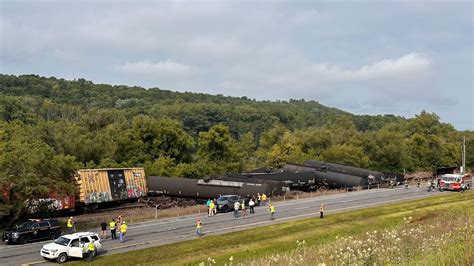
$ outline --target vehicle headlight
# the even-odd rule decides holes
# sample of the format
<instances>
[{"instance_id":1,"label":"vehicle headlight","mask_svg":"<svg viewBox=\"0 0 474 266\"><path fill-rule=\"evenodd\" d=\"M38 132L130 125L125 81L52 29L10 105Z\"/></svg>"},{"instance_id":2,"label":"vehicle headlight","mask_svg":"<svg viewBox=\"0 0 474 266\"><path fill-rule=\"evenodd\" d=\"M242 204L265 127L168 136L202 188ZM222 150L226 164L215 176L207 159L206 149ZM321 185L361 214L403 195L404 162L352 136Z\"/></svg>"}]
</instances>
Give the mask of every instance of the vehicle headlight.
<instances>
[{"instance_id":1,"label":"vehicle headlight","mask_svg":"<svg viewBox=\"0 0 474 266\"><path fill-rule=\"evenodd\" d=\"M51 249L50 251L54 253L58 251L57 249Z\"/></svg>"},{"instance_id":2,"label":"vehicle headlight","mask_svg":"<svg viewBox=\"0 0 474 266\"><path fill-rule=\"evenodd\" d=\"M18 238L19 237L19 233L15 232L13 233L12 234L13 239L14 238Z\"/></svg>"}]
</instances>

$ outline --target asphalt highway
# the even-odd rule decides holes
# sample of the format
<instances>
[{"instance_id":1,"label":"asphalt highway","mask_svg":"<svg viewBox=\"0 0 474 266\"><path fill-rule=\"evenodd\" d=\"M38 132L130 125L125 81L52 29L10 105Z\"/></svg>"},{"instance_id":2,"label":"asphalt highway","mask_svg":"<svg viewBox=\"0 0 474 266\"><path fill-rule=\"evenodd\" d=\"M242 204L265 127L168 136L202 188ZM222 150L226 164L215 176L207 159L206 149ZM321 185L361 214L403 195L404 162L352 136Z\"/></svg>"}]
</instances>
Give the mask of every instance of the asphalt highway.
<instances>
[{"instance_id":1,"label":"asphalt highway","mask_svg":"<svg viewBox=\"0 0 474 266\"><path fill-rule=\"evenodd\" d=\"M411 187L407 189L398 187L393 189L374 189L287 201L275 203L276 211L275 220L271 221L266 207L255 207L255 214L248 214L248 218L235 219L232 212L209 217L204 213L172 218L157 220L136 224L129 224L125 242L121 243L117 240L106 239L102 241L102 248L99 252L99 256L103 256L176 242L197 238L194 232L196 218L200 217L203 224L203 230L204 236L218 234L247 229L300 218L319 216L319 205L324 202L326 216L332 213L365 208L378 205L418 198L422 198L449 192L427 192L425 188ZM0 245L0 265L30 265L34 264L49 265L56 264L43 260L39 253L42 246L52 241L44 241L23 245ZM98 228L91 231L98 232Z\"/></svg>"}]
</instances>

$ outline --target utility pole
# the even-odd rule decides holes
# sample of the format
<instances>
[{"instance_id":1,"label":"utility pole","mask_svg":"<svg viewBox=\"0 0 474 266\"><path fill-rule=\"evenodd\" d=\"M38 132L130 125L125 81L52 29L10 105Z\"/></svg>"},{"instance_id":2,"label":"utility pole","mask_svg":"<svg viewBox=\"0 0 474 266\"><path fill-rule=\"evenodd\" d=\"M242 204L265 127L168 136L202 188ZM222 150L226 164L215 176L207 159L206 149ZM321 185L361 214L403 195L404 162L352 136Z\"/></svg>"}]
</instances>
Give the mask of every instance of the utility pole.
<instances>
[{"instance_id":1,"label":"utility pole","mask_svg":"<svg viewBox=\"0 0 474 266\"><path fill-rule=\"evenodd\" d=\"M462 154L462 171L461 171L463 175L466 171L466 161L465 163L466 155L465 138L465 136L463 136Z\"/></svg>"}]
</instances>

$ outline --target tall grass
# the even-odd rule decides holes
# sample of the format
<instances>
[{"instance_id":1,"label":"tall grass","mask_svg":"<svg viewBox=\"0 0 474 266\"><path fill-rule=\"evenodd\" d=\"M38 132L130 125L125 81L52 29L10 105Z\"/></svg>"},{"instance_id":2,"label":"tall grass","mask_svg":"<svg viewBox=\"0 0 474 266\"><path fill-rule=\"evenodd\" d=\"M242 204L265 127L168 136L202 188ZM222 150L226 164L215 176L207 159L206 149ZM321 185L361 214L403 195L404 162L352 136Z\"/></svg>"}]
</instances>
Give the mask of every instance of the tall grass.
<instances>
[{"instance_id":1,"label":"tall grass","mask_svg":"<svg viewBox=\"0 0 474 266\"><path fill-rule=\"evenodd\" d=\"M399 224L393 229L367 231L363 234L352 236L337 236L329 242L319 246L307 247L304 239L296 241L294 251L280 253L238 264L241 265L361 265L400 265L417 264L432 265L439 264L440 260L447 265L455 264L468 265L472 261L474 225L472 223L473 214L471 209L455 208L436 214L414 218L410 216L400 219Z\"/></svg>"}]
</instances>

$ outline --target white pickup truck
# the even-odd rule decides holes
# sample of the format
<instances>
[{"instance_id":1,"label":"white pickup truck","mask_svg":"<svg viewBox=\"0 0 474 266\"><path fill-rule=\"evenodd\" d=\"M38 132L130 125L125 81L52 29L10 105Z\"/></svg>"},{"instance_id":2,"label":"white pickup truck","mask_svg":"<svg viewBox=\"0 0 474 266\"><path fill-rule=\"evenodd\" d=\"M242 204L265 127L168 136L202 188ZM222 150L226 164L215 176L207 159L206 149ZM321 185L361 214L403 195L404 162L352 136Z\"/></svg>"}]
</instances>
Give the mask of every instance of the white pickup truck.
<instances>
[{"instance_id":1,"label":"white pickup truck","mask_svg":"<svg viewBox=\"0 0 474 266\"><path fill-rule=\"evenodd\" d=\"M83 258L87 257L88 245L90 242L94 242L96 252L101 248L101 244L99 236L95 233L91 232L81 232L77 233L65 235L58 238L52 243L47 244L43 246L40 252L40 255L47 260L55 260L59 263L65 263L69 257L79 258Z\"/></svg>"}]
</instances>

